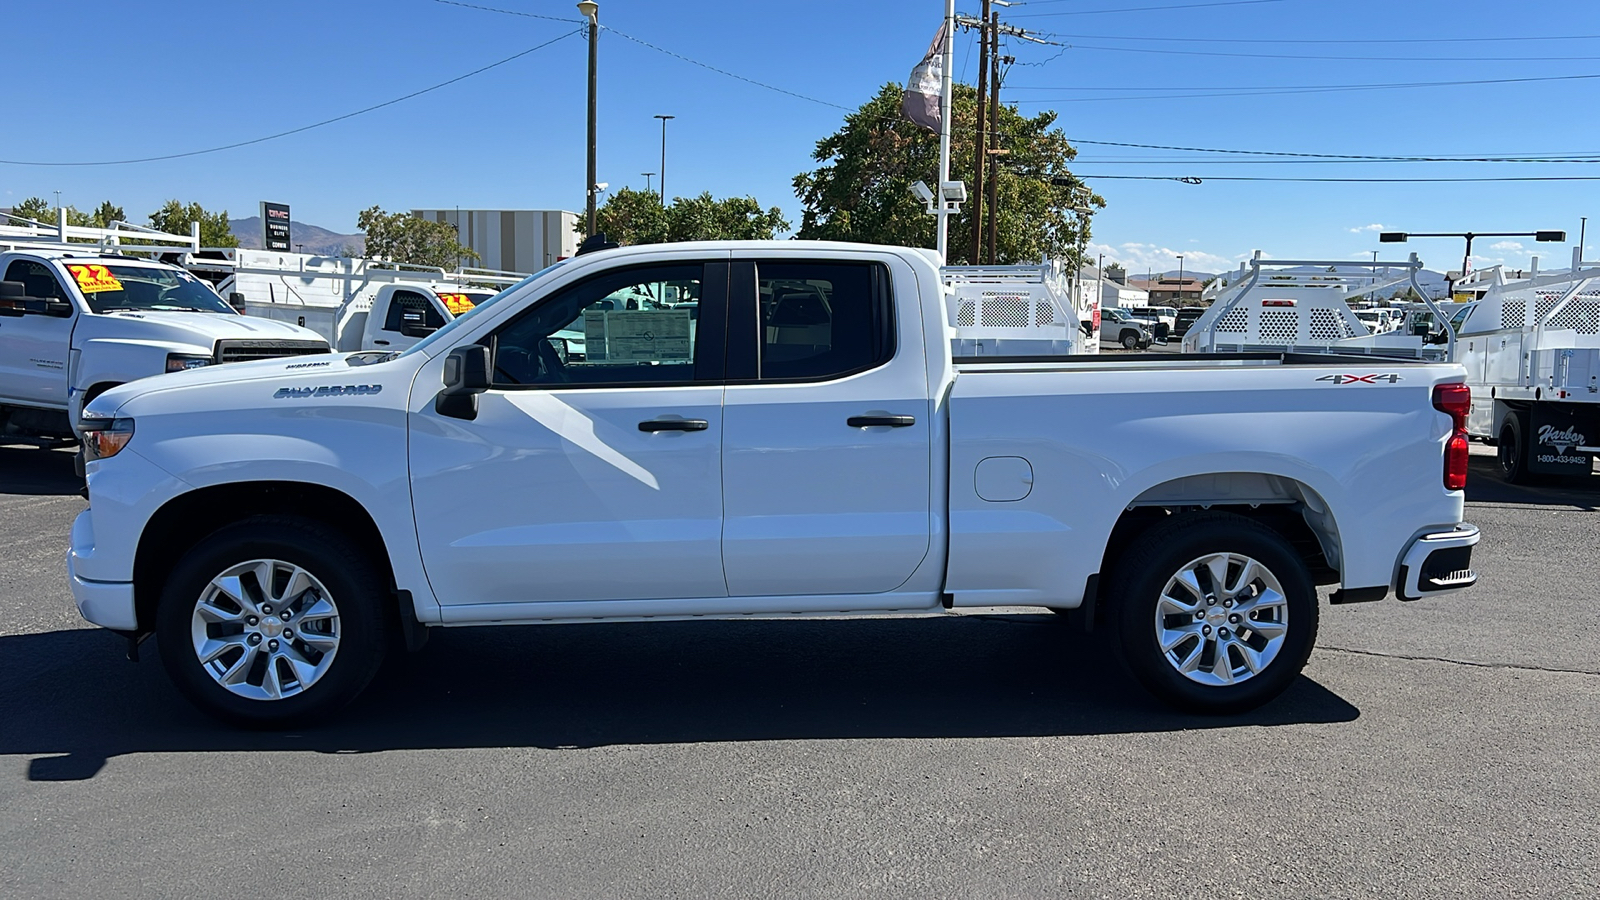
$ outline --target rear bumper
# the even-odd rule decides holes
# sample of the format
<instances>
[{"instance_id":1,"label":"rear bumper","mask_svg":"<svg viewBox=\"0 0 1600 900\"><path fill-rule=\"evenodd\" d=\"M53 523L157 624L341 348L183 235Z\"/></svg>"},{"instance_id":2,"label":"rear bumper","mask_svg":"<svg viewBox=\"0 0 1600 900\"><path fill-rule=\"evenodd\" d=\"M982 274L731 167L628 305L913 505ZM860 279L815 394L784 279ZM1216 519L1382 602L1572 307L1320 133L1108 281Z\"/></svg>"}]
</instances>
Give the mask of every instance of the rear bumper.
<instances>
[{"instance_id":1,"label":"rear bumper","mask_svg":"<svg viewBox=\"0 0 1600 900\"><path fill-rule=\"evenodd\" d=\"M1479 541L1480 533L1476 526L1463 523L1450 530L1425 534L1415 538L1402 557L1397 580L1397 594L1401 600L1409 601L1456 592L1473 586L1479 578L1471 566L1472 549Z\"/></svg>"}]
</instances>

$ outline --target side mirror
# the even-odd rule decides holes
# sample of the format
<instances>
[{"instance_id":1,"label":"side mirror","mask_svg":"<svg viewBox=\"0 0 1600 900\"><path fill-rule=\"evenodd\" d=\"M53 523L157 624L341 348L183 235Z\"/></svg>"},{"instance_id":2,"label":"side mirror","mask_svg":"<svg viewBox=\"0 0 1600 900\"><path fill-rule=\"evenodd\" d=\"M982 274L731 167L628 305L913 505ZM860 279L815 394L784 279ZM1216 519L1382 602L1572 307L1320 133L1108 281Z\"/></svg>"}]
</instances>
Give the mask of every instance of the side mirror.
<instances>
[{"instance_id":1,"label":"side mirror","mask_svg":"<svg viewBox=\"0 0 1600 900\"><path fill-rule=\"evenodd\" d=\"M401 332L404 336L420 338L425 337L432 334L439 329L436 327L406 322L401 325Z\"/></svg>"},{"instance_id":2,"label":"side mirror","mask_svg":"<svg viewBox=\"0 0 1600 900\"><path fill-rule=\"evenodd\" d=\"M436 396L435 409L441 415L468 420L475 420L478 410L477 395L488 389L490 382L489 349L485 345L474 344L455 348L447 355L443 372L444 386Z\"/></svg>"},{"instance_id":3,"label":"side mirror","mask_svg":"<svg viewBox=\"0 0 1600 900\"><path fill-rule=\"evenodd\" d=\"M227 301L232 308L237 312L244 313L245 296L240 292L235 291L228 294Z\"/></svg>"},{"instance_id":4,"label":"side mirror","mask_svg":"<svg viewBox=\"0 0 1600 900\"><path fill-rule=\"evenodd\" d=\"M44 298L41 311L43 315L62 318L70 317L73 313L73 307L70 302L56 298Z\"/></svg>"},{"instance_id":5,"label":"side mirror","mask_svg":"<svg viewBox=\"0 0 1600 900\"><path fill-rule=\"evenodd\" d=\"M21 317L24 313L24 299L26 295L24 283L15 281L2 281L0 285L0 316L13 317Z\"/></svg>"}]
</instances>

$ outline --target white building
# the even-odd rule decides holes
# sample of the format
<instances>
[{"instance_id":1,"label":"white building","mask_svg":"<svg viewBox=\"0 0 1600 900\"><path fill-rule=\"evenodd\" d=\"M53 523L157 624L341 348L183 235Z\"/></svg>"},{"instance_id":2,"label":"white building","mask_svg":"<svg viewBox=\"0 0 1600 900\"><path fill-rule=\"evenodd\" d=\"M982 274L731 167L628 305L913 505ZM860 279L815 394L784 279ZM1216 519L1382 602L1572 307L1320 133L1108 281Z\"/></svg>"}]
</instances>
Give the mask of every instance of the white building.
<instances>
[{"instance_id":1,"label":"white building","mask_svg":"<svg viewBox=\"0 0 1600 900\"><path fill-rule=\"evenodd\" d=\"M469 210L453 209L413 209L412 215L456 227L461 243L479 253L480 259L475 265L495 270L532 272L574 255L578 246L577 229L578 213L562 210Z\"/></svg>"},{"instance_id":2,"label":"white building","mask_svg":"<svg viewBox=\"0 0 1600 900\"><path fill-rule=\"evenodd\" d=\"M1086 297L1093 297L1097 284L1099 289L1101 308L1143 308L1149 306L1149 295L1147 291L1131 287L1126 284L1126 275L1125 270L1108 265L1102 273L1093 266L1085 266L1080 273L1080 282Z\"/></svg>"}]
</instances>

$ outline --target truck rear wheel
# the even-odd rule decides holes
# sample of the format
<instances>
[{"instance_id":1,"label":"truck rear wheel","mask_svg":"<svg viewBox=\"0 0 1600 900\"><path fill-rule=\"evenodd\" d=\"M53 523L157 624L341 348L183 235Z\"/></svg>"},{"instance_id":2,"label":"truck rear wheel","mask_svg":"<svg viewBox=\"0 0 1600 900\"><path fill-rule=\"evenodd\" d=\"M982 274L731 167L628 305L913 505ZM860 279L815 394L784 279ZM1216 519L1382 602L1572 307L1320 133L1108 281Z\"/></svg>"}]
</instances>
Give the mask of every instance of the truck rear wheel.
<instances>
[{"instance_id":1,"label":"truck rear wheel","mask_svg":"<svg viewBox=\"0 0 1600 900\"><path fill-rule=\"evenodd\" d=\"M1497 464L1503 480L1512 484L1527 484L1531 479L1528 468L1525 421L1521 412L1512 410L1506 415L1501 430L1497 446Z\"/></svg>"},{"instance_id":2,"label":"truck rear wheel","mask_svg":"<svg viewBox=\"0 0 1600 900\"><path fill-rule=\"evenodd\" d=\"M235 724L256 727L277 727L308 722L329 715L355 698L373 678L383 659L393 625L387 613L387 581L362 549L341 533L317 521L283 516L260 516L226 526L190 550L171 573L163 592L157 616L157 632L163 664L179 690L204 711Z\"/></svg>"},{"instance_id":3,"label":"truck rear wheel","mask_svg":"<svg viewBox=\"0 0 1600 900\"><path fill-rule=\"evenodd\" d=\"M1156 697L1184 711L1211 714L1237 713L1257 707L1280 694L1300 673L1314 643L1319 618L1315 590L1308 569L1289 542L1275 532L1251 520L1228 513L1203 513L1178 516L1142 534L1138 546L1119 561L1111 583L1124 657L1134 676Z\"/></svg>"}]
</instances>

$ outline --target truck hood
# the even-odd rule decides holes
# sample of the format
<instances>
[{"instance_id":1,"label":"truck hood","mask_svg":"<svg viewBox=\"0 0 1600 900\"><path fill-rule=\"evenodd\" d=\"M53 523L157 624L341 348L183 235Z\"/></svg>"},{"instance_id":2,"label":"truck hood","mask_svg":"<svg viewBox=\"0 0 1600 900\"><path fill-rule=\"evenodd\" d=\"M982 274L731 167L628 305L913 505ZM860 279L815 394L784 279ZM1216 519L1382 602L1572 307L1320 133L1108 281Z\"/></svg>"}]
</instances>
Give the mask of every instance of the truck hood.
<instances>
[{"instance_id":1,"label":"truck hood","mask_svg":"<svg viewBox=\"0 0 1600 900\"><path fill-rule=\"evenodd\" d=\"M112 415L129 401L141 396L172 391L182 391L200 407L204 407L213 391L225 407L239 408L244 404L270 397L281 389L296 391L339 388L365 386L370 390L375 385L402 393L409 388L411 372L425 357L399 362L394 355L365 351L294 356L210 366L142 379L112 389L96 397L85 409L100 415ZM269 381L270 390L252 389L244 395L232 390L236 385Z\"/></svg>"},{"instance_id":2,"label":"truck hood","mask_svg":"<svg viewBox=\"0 0 1600 900\"><path fill-rule=\"evenodd\" d=\"M78 341L100 339L127 339L145 341L169 341L180 344L210 347L219 339L269 339L326 342L324 338L309 329L270 319L232 314L173 311L141 311L137 312L117 312L83 316L77 327Z\"/></svg>"}]
</instances>

